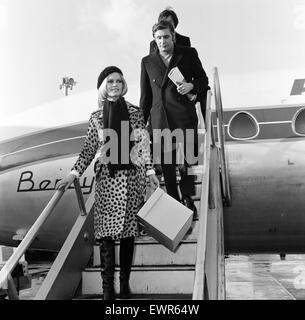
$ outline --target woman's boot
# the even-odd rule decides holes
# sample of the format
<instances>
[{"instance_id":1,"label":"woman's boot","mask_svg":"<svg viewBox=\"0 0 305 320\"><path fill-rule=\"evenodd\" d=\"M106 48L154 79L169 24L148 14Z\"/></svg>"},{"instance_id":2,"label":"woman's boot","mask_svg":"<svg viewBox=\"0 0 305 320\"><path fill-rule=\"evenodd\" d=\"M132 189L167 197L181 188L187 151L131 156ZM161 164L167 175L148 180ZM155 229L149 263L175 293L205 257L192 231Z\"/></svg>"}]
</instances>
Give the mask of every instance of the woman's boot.
<instances>
[{"instance_id":1,"label":"woman's boot","mask_svg":"<svg viewBox=\"0 0 305 320\"><path fill-rule=\"evenodd\" d=\"M126 238L122 238L120 241L120 298L125 299L126 299L130 298L131 293L130 292L129 284L129 280L134 249L134 237L128 237Z\"/></svg>"},{"instance_id":2,"label":"woman's boot","mask_svg":"<svg viewBox=\"0 0 305 320\"><path fill-rule=\"evenodd\" d=\"M110 237L108 238L103 238L101 242L100 248L101 264L101 273L102 279L103 295L103 299L106 300L114 300L115 298L114 287L114 281L115 259L115 246L114 239L113 241Z\"/></svg>"}]
</instances>

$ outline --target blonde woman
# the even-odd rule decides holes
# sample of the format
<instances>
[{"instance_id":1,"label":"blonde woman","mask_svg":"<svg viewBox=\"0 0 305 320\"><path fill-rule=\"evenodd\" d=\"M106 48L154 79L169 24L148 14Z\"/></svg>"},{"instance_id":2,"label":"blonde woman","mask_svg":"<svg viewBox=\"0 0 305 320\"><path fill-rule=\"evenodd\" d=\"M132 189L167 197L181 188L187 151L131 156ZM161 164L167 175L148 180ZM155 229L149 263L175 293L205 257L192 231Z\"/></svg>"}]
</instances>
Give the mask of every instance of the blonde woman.
<instances>
[{"instance_id":1,"label":"blonde woman","mask_svg":"<svg viewBox=\"0 0 305 320\"><path fill-rule=\"evenodd\" d=\"M115 299L113 283L115 263L115 240L120 240L120 298L130 298L129 281L135 238L138 234L138 227L136 215L143 204L147 177L152 188L160 185L150 162L149 145L149 135L145 133L144 117L140 108L129 103L123 97L127 92L127 85L122 72L118 67L111 66L104 69L99 75L97 84L99 109L91 114L86 138L78 158L69 175L59 182L58 188L66 188L76 177L80 177L98 153L97 160L95 164L96 183L95 196L94 229L96 241L100 243L101 265L101 274L103 282L103 297L106 301ZM128 133L132 133L129 143L126 143L126 135L128 141ZM110 146L114 146L111 151Z\"/></svg>"}]
</instances>

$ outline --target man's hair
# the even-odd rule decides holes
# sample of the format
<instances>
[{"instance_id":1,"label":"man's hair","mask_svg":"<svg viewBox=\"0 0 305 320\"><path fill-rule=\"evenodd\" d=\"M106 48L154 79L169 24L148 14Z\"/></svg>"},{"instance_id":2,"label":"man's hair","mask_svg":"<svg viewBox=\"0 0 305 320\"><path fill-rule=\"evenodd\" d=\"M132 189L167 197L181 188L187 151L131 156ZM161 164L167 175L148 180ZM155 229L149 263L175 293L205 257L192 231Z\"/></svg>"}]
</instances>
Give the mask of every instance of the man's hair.
<instances>
[{"instance_id":1,"label":"man's hair","mask_svg":"<svg viewBox=\"0 0 305 320\"><path fill-rule=\"evenodd\" d=\"M175 28L176 28L179 22L178 18L176 14L172 9L171 7L167 7L166 9L159 14L158 21L164 20L165 19L169 17L169 16L172 17L174 24Z\"/></svg>"},{"instance_id":2,"label":"man's hair","mask_svg":"<svg viewBox=\"0 0 305 320\"><path fill-rule=\"evenodd\" d=\"M165 20L162 20L153 25L152 32L154 38L155 33L159 30L169 29L169 30L172 35L174 42L175 40L175 30L172 24L169 22Z\"/></svg>"}]
</instances>

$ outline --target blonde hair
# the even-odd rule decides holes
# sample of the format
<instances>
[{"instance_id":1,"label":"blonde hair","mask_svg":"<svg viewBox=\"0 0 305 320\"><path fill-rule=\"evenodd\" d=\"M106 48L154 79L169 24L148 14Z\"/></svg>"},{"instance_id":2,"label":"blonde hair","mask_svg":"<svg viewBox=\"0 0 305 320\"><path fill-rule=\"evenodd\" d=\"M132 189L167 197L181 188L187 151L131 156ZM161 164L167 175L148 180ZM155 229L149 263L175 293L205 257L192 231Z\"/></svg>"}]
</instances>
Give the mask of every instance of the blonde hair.
<instances>
[{"instance_id":1,"label":"blonde hair","mask_svg":"<svg viewBox=\"0 0 305 320\"><path fill-rule=\"evenodd\" d=\"M107 84L108 78L110 75L107 77L105 78L99 88L98 93L98 104L99 108L102 108L103 104L103 103L108 97L107 88ZM123 96L127 94L128 88L127 83L124 77L120 74L121 79L122 81L123 87L121 96Z\"/></svg>"}]
</instances>

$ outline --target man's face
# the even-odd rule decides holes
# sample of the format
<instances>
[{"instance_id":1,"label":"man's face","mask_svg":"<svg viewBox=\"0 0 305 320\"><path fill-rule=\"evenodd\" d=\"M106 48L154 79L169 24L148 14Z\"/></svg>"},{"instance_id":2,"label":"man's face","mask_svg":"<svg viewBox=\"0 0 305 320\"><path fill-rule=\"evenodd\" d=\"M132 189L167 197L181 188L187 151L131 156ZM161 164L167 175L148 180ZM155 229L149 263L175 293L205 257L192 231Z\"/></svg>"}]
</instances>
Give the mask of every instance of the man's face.
<instances>
[{"instance_id":1,"label":"man's face","mask_svg":"<svg viewBox=\"0 0 305 320\"><path fill-rule=\"evenodd\" d=\"M157 44L158 48L161 53L163 52L165 53L172 52L174 45L173 37L169 29L162 29L164 30L159 30L155 32L154 37Z\"/></svg>"}]
</instances>

